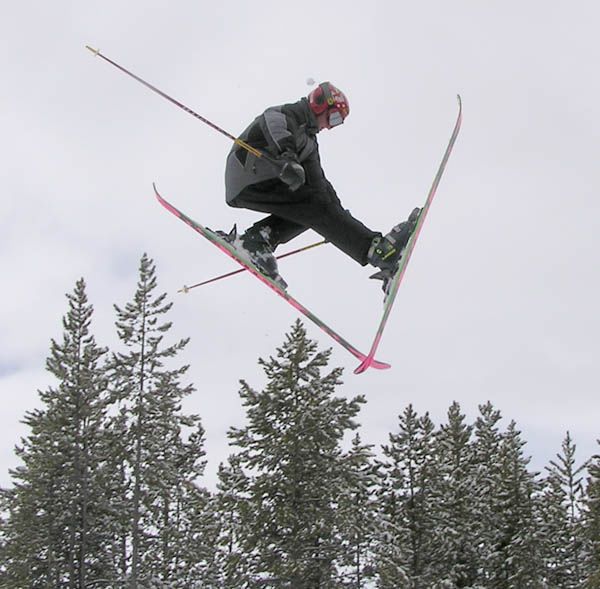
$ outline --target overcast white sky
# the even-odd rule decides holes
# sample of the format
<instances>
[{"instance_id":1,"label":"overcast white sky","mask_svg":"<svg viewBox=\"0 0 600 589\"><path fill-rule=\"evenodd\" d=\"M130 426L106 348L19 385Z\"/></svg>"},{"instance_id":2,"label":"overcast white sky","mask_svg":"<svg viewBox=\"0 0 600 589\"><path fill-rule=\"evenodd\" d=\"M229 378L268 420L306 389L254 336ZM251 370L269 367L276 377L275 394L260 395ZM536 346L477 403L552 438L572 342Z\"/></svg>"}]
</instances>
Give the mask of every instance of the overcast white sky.
<instances>
[{"instance_id":1,"label":"overcast white sky","mask_svg":"<svg viewBox=\"0 0 600 589\"><path fill-rule=\"evenodd\" d=\"M307 78L330 79L348 94L353 112L343 127L320 135L323 165L346 207L373 229L386 231L424 201L454 122L457 92L464 98L464 125L408 269L377 357L392 362L392 370L354 376L355 359L307 322L310 337L333 349L332 365L346 367L343 395L367 394L368 403L361 413L363 439L380 445L396 427L397 416L409 402L439 422L454 399L471 418L486 399L519 424L538 469L555 454L567 429L571 431L583 460L598 450L600 415L599 359L600 239L599 166L600 98L597 2L545 0L440 1L304 2L162 2L151 0L66 2L3 2L0 11L0 170L3 190L0 213L0 263L2 282L0 321L0 485L9 484L8 469L17 465L12 448L27 431L18 421L39 403L36 391L53 383L44 368L51 338L61 338L67 293L83 275L95 313L94 331L100 345L115 345L113 303L125 304L134 293L141 253L147 252L157 264L160 290L174 298L172 338L193 337L180 362L191 362L189 378L198 387L185 409L202 414L207 432L207 484L212 485L218 463L228 455L226 430L244 419L237 391L239 377L260 388L264 378L255 360L273 354L298 314L250 276L238 277L180 296L180 287L235 268L234 264L153 201L152 182L177 206L209 227L229 228L235 220L243 228L259 216L225 207L222 176L229 141L84 50L89 43L236 135L266 106L292 101L308 93ZM329 245L280 263L291 292L362 350L368 348L381 312L381 287L367 279L369 273ZM293 247L318 239L306 233Z\"/></svg>"}]
</instances>

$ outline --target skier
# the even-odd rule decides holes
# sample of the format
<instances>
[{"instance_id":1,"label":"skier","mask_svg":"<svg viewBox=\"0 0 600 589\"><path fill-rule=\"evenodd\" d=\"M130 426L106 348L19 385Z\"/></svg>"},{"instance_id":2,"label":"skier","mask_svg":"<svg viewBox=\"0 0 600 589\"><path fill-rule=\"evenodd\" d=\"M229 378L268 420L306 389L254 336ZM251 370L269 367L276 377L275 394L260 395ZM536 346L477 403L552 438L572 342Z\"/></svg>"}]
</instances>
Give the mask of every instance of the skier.
<instances>
[{"instance_id":1,"label":"skier","mask_svg":"<svg viewBox=\"0 0 600 589\"><path fill-rule=\"evenodd\" d=\"M276 159L278 166L251 153L238 144L234 145L227 158L225 177L227 202L229 206L248 209L269 214L238 236L234 228L229 234L220 233L230 241L256 265L260 271L273 279L283 288L287 286L279 274L273 250L310 228L363 266L370 264L380 269L373 277L386 281L393 275L405 246L417 222L420 209L415 207L407 222L394 226L385 236L368 228L343 207L332 185L326 178L321 166L316 135L324 129L331 129L342 124L349 113L349 104L345 94L329 82L322 82L307 96L293 103L268 108L244 130L239 139Z\"/></svg>"}]
</instances>

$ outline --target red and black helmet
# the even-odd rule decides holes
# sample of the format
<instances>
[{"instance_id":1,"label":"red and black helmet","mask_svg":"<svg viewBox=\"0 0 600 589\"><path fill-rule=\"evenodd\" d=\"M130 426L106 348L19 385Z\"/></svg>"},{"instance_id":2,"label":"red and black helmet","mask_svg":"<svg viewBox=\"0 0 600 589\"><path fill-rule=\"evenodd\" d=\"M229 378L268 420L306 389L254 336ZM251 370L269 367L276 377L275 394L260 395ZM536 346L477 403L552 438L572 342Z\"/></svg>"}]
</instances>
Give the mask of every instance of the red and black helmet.
<instances>
[{"instance_id":1,"label":"red and black helmet","mask_svg":"<svg viewBox=\"0 0 600 589\"><path fill-rule=\"evenodd\" d=\"M332 127L342 124L349 113L349 103L344 93L329 82L323 82L310 93L308 97L309 105L313 113L317 116L326 111L328 112L329 125Z\"/></svg>"}]
</instances>

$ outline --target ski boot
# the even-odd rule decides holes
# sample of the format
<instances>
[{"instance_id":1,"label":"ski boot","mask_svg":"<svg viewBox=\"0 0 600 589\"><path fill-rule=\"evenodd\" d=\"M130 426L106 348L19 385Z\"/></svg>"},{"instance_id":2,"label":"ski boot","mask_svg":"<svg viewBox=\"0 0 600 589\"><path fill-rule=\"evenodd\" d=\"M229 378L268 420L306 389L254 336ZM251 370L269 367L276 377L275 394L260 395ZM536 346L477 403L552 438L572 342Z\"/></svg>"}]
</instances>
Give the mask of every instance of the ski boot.
<instances>
[{"instance_id":1,"label":"ski boot","mask_svg":"<svg viewBox=\"0 0 600 589\"><path fill-rule=\"evenodd\" d=\"M235 224L233 228L229 233L219 231L215 232L226 241L233 245L243 259L250 262L254 266L263 274L271 279L283 290L287 289L287 284L283 278L279 275L277 261L274 255L272 247L268 239L269 229L265 228L258 230L248 229L243 235L238 235Z\"/></svg>"},{"instance_id":2,"label":"ski boot","mask_svg":"<svg viewBox=\"0 0 600 589\"><path fill-rule=\"evenodd\" d=\"M400 223L392 228L390 232L384 236L378 236L374 238L368 253L368 263L381 269L377 273L373 274L370 278L384 281L382 287L386 294L390 283L398 268L401 257L408 242L415 228L422 209L417 207L411 213L407 221Z\"/></svg>"}]
</instances>

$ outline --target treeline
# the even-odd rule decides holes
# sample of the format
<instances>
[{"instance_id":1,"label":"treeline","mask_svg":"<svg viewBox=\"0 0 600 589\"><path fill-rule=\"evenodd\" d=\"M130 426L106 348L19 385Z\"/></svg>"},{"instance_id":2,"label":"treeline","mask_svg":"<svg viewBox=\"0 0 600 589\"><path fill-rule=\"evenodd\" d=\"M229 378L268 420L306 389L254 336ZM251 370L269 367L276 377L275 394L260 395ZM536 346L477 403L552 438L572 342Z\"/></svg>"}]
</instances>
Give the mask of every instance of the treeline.
<instances>
[{"instance_id":1,"label":"treeline","mask_svg":"<svg viewBox=\"0 0 600 589\"><path fill-rule=\"evenodd\" d=\"M217 489L212 493L201 485L205 466L204 431L199 415L184 415L181 401L194 390L183 383L188 366L178 365L177 356L188 340L167 343L171 324L165 319L172 305L156 292L156 268L144 254L133 300L115 308L120 349L114 352L98 345L90 329L93 313L82 279L69 294L61 341L52 341L47 366L56 383L41 393L41 408L28 412L24 419L29 432L16 448L21 464L11 472L12 486L0 492L0 587L9 589L99 588L130 589L249 588L523 589L532 588L600 588L600 455L578 463L573 440L567 433L559 453L542 474L530 471L522 437L514 421L501 428L502 415L490 402L481 405L475 422L469 424L457 403L450 405L445 422L439 426L409 405L400 415L385 447L378 449L360 439L358 418L365 397L343 398L335 393L341 382L342 369L329 367L329 352L319 350L298 321L272 358L258 361L268 381L260 392L241 380L240 397L247 414L244 428L230 428L231 456L219 468Z\"/></svg>"}]
</instances>

